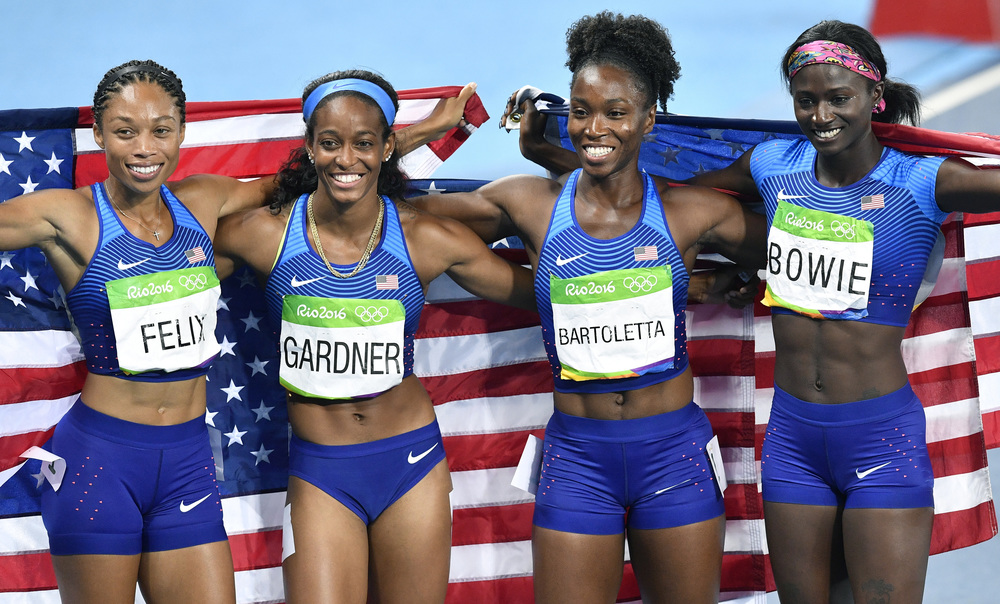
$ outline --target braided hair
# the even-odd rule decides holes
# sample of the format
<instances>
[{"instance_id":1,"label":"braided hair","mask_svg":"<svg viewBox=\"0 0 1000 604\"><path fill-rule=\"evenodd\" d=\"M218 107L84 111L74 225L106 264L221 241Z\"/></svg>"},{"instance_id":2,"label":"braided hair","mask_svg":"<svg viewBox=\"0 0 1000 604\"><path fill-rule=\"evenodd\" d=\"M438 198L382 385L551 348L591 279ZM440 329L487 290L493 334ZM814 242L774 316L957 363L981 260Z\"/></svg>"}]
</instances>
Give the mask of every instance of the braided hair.
<instances>
[{"instance_id":1,"label":"braided hair","mask_svg":"<svg viewBox=\"0 0 1000 604\"><path fill-rule=\"evenodd\" d=\"M98 127L102 126L103 115L111 99L129 85L138 82L155 82L169 95L174 99L174 104L180 112L180 123L185 124L186 112L185 108L186 98L181 82L174 72L151 60L131 60L108 71L101 80L94 95L93 110L94 120Z\"/></svg>"},{"instance_id":2,"label":"braided hair","mask_svg":"<svg viewBox=\"0 0 1000 604\"><path fill-rule=\"evenodd\" d=\"M791 83L788 77L788 60L799 46L819 40L827 40L841 43L851 47L862 57L877 68L881 74L884 85L883 98L886 104L885 111L872 114L872 121L891 123L901 123L905 121L917 126L920 119L920 94L911 84L887 78L887 63L879 43L869 31L859 26L835 20L825 20L804 31L786 51L782 59L780 70L784 79L790 90ZM876 82L867 79L870 91Z\"/></svg>"},{"instance_id":3,"label":"braided hair","mask_svg":"<svg viewBox=\"0 0 1000 604\"><path fill-rule=\"evenodd\" d=\"M668 33L659 23L640 15L626 17L606 10L593 16L585 16L574 23L566 33L568 58L566 65L574 75L571 84L575 83L576 75L581 68L595 64L612 64L625 70L632 74L640 91L646 97L649 107L658 103L661 109L666 112L666 101L672 96L674 83L680 75L680 66L675 57Z\"/></svg>"},{"instance_id":4,"label":"braided hair","mask_svg":"<svg viewBox=\"0 0 1000 604\"><path fill-rule=\"evenodd\" d=\"M272 201L269 206L272 214L278 214L283 206L291 204L301 195L315 191L319 185L317 172L309 157L305 146L294 150L278 174L279 185L272 196ZM394 107L398 111L398 95L392 86L380 75L364 70L355 69L334 72L310 82L305 88L302 97L303 104L312 92L322 84L343 79L358 79L370 82L380 87L389 95ZM400 198L406 189L407 179L399 165L399 153L393 153L388 160L381 164L377 185L378 194L394 198ZM381 123L383 140L387 139L392 132L392 128L376 102L368 96L352 90L342 90L329 95L319 102L306 122L305 141L311 141L314 137L318 110L327 104L334 98L344 95L353 96L378 109Z\"/></svg>"}]
</instances>

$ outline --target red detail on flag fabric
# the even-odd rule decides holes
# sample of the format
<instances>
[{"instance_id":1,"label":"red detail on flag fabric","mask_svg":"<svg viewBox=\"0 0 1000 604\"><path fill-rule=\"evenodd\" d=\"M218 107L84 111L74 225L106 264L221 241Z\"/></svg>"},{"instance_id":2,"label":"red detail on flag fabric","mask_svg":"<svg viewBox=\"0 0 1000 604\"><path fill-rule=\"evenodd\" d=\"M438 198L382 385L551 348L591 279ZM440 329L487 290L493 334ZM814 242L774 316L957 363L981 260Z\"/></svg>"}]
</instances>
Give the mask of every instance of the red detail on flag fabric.
<instances>
[{"instance_id":1,"label":"red detail on flag fabric","mask_svg":"<svg viewBox=\"0 0 1000 604\"><path fill-rule=\"evenodd\" d=\"M50 554L46 552L26 552L0 556L0 593L17 592L26 592L56 589L57 585ZM22 601L30 601L29 598Z\"/></svg>"},{"instance_id":2,"label":"red detail on flag fabric","mask_svg":"<svg viewBox=\"0 0 1000 604\"><path fill-rule=\"evenodd\" d=\"M53 427L43 431L36 431L13 435L4 436L0 441L0 471L14 467L26 461L19 456L33 446L41 446L51 438L54 428Z\"/></svg>"},{"instance_id":3,"label":"red detail on flag fabric","mask_svg":"<svg viewBox=\"0 0 1000 604\"><path fill-rule=\"evenodd\" d=\"M85 360L66 365L40 368L26 367L14 367L0 369L0 405L36 400L54 400L70 396L80 391L87 373Z\"/></svg>"},{"instance_id":4,"label":"red detail on flag fabric","mask_svg":"<svg viewBox=\"0 0 1000 604\"><path fill-rule=\"evenodd\" d=\"M486 300L473 300L475 301L439 303L425 306L421 315L417 338L432 338L493 332L534 327L539 324L538 314L534 312L501 305Z\"/></svg>"},{"instance_id":5,"label":"red detail on flag fabric","mask_svg":"<svg viewBox=\"0 0 1000 604\"><path fill-rule=\"evenodd\" d=\"M982 541L985 533L991 531L993 535L997 534L997 519L994 507L993 501L987 501L967 510L934 514L930 554L936 554L970 546ZM975 527L983 527L985 529L969 530Z\"/></svg>"},{"instance_id":6,"label":"red detail on flag fabric","mask_svg":"<svg viewBox=\"0 0 1000 604\"><path fill-rule=\"evenodd\" d=\"M961 5L961 10L956 10L954 5L936 0L878 0L875 4L870 29L875 36L922 35L955 38L969 42L1000 42L1000 0L965 0Z\"/></svg>"},{"instance_id":7,"label":"red detail on flag fabric","mask_svg":"<svg viewBox=\"0 0 1000 604\"><path fill-rule=\"evenodd\" d=\"M517 466L526 441L529 434L540 438L544 438L544 428L529 430L522 430L491 434L477 434L446 436L443 439L450 470L454 472Z\"/></svg>"},{"instance_id":8,"label":"red detail on flag fabric","mask_svg":"<svg viewBox=\"0 0 1000 604\"><path fill-rule=\"evenodd\" d=\"M248 533L229 535L229 542L232 554L235 572L266 568L273 568L281 565L282 547L282 530L279 528Z\"/></svg>"},{"instance_id":9,"label":"red detail on flag fabric","mask_svg":"<svg viewBox=\"0 0 1000 604\"><path fill-rule=\"evenodd\" d=\"M485 397L497 397L552 392L553 388L552 374L547 361L534 362L440 376L427 376L419 378L435 405L446 403L451 401Z\"/></svg>"},{"instance_id":10,"label":"red detail on flag fabric","mask_svg":"<svg viewBox=\"0 0 1000 604\"><path fill-rule=\"evenodd\" d=\"M534 503L524 503L511 505L487 506L455 509L453 513L453 523L452 546L474 545L488 543L506 543L530 540Z\"/></svg>"},{"instance_id":11,"label":"red detail on flag fabric","mask_svg":"<svg viewBox=\"0 0 1000 604\"><path fill-rule=\"evenodd\" d=\"M982 434L978 432L971 435L935 442L928 443L928 451L935 477L960 475L979 470L987 467L987 460L983 452L983 445Z\"/></svg>"}]
</instances>

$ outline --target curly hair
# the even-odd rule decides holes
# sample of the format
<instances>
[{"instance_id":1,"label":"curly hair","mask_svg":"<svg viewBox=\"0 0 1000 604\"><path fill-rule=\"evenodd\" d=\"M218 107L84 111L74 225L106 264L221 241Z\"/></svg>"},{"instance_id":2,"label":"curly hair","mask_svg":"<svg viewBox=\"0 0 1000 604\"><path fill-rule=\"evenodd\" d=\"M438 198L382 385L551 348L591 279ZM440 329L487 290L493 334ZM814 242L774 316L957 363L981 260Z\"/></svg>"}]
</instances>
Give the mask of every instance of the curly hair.
<instances>
[{"instance_id":1,"label":"curly hair","mask_svg":"<svg viewBox=\"0 0 1000 604\"><path fill-rule=\"evenodd\" d=\"M566 65L574 75L570 84L575 83L577 71L586 66L596 64L612 64L625 70L633 75L640 91L646 98L649 106L659 103L662 110L666 112L666 102L672 96L674 82L680 77L680 65L676 59L668 33L659 23L640 15L626 16L606 11L581 18L570 27L566 35L568 59Z\"/></svg>"},{"instance_id":2,"label":"curly hair","mask_svg":"<svg viewBox=\"0 0 1000 604\"><path fill-rule=\"evenodd\" d=\"M887 78L887 63L877 39L867 30L859 26L835 20L825 20L807 29L788 48L783 56L780 68L783 78L790 90L791 84L788 75L788 60L800 45L820 40L827 40L841 43L850 46L862 57L877 68L882 75L884 86L883 97L887 106L884 111L872 115L873 121L892 123L908 122L918 126L920 118L920 94L911 84ZM870 90L875 86L875 81L868 80Z\"/></svg>"},{"instance_id":3,"label":"curly hair","mask_svg":"<svg viewBox=\"0 0 1000 604\"><path fill-rule=\"evenodd\" d=\"M291 155L277 175L279 184L272 197L270 208L271 214L278 214L283 207L292 203L303 194L315 191L318 186L318 175L314 165L310 162L306 148L304 146L292 151ZM311 82L306 86L302 95L303 104L316 87L328 82L344 79L361 79L375 84L381 88L389 95L394 107L398 111L399 106L397 93L391 85L380 75L364 70L345 70L331 73ZM377 184L377 193L393 198L400 198L407 187L407 178L399 166L399 153L393 153L387 161L382 163ZM320 101L306 122L304 141L311 142L314 136L318 110L327 104L334 98L344 95L353 96L378 109L381 122L383 140L387 139L393 130L375 100L359 92L347 90L333 93Z\"/></svg>"},{"instance_id":4,"label":"curly hair","mask_svg":"<svg viewBox=\"0 0 1000 604\"><path fill-rule=\"evenodd\" d=\"M128 86L136 82L155 82L169 95L174 99L174 104L180 112L181 124L185 124L186 116L186 96L183 90L181 81L174 72L151 60L132 60L111 69L104 75L95 92L92 110L96 124L101 128L104 113L110 100Z\"/></svg>"}]
</instances>

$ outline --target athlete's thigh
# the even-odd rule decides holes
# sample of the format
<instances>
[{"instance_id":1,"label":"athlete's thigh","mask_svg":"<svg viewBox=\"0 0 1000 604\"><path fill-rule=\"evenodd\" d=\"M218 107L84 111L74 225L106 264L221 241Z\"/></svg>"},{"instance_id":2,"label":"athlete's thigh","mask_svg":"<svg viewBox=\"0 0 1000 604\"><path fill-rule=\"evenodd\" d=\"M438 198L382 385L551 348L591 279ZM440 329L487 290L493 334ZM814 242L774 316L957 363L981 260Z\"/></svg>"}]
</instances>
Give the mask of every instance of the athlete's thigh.
<instances>
[{"instance_id":1,"label":"athlete's thigh","mask_svg":"<svg viewBox=\"0 0 1000 604\"><path fill-rule=\"evenodd\" d=\"M834 506L823 506L781 503L764 501L765 527L772 568L779 596L783 603L823 604L829 601L831 581L831 569L839 555L839 539L838 508Z\"/></svg>"},{"instance_id":2,"label":"athlete's thigh","mask_svg":"<svg viewBox=\"0 0 1000 604\"><path fill-rule=\"evenodd\" d=\"M534 595L537 604L606 604L615 602L621 584L624 561L624 534L592 535L565 532L533 526L532 542Z\"/></svg>"},{"instance_id":3,"label":"athlete's thigh","mask_svg":"<svg viewBox=\"0 0 1000 604\"><path fill-rule=\"evenodd\" d=\"M725 534L725 516L678 527L645 530L629 529L628 538L630 557L639 585L643 602L647 604L684 603L712 603L718 601L721 578L721 568Z\"/></svg>"},{"instance_id":4,"label":"athlete's thigh","mask_svg":"<svg viewBox=\"0 0 1000 604\"><path fill-rule=\"evenodd\" d=\"M289 604L322 602L327 603L364 604L367 596L368 550L367 528L360 518L338 501L317 487L292 475L289 479L287 502L290 507L291 525L284 528L292 531L293 553L285 558L282 565L286 600ZM288 534L283 539L288 542Z\"/></svg>"},{"instance_id":5,"label":"athlete's thigh","mask_svg":"<svg viewBox=\"0 0 1000 604\"><path fill-rule=\"evenodd\" d=\"M888 602L904 604L921 602L926 574L933 520L933 508L881 509L849 508L843 512L845 556L852 589L856 602Z\"/></svg>"},{"instance_id":6,"label":"athlete's thigh","mask_svg":"<svg viewBox=\"0 0 1000 604\"><path fill-rule=\"evenodd\" d=\"M139 569L139 587L147 604L183 604L191 602L202 602L208 604L235 604L235 589L233 563L228 541L218 541L191 547L142 554Z\"/></svg>"},{"instance_id":7,"label":"athlete's thigh","mask_svg":"<svg viewBox=\"0 0 1000 604\"><path fill-rule=\"evenodd\" d=\"M369 560L370 602L382 604L438 604L444 601L448 581L451 549L451 515L449 495L452 487L447 461L442 460L416 485L388 508L369 526L370 554Z\"/></svg>"},{"instance_id":8,"label":"athlete's thigh","mask_svg":"<svg viewBox=\"0 0 1000 604\"><path fill-rule=\"evenodd\" d=\"M137 578L139 573L140 555L93 555L51 556L61 600L65 604L83 604L98 603L103 604L134 603Z\"/></svg>"}]
</instances>

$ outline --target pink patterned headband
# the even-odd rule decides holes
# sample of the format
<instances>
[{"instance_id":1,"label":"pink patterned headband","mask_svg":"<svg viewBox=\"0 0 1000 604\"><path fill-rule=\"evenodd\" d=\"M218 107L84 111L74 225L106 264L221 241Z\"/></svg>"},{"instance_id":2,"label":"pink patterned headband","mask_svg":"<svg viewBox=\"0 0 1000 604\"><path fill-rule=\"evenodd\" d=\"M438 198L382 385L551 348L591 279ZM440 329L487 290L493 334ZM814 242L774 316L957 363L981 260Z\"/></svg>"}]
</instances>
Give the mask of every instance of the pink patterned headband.
<instances>
[{"instance_id":1,"label":"pink patterned headband","mask_svg":"<svg viewBox=\"0 0 1000 604\"><path fill-rule=\"evenodd\" d=\"M876 82L882 81L882 77L878 69L849 46L841 43L827 40L819 40L802 45L795 49L790 56L788 62L788 79L791 80L799 70L808 65L820 63L825 64L830 64L842 67ZM872 112L879 113L885 109L885 102L882 98Z\"/></svg>"}]
</instances>

